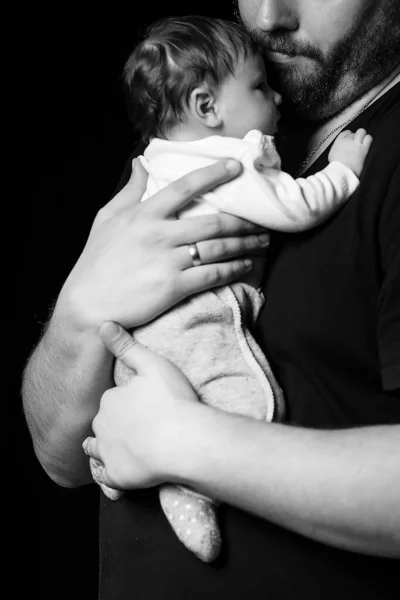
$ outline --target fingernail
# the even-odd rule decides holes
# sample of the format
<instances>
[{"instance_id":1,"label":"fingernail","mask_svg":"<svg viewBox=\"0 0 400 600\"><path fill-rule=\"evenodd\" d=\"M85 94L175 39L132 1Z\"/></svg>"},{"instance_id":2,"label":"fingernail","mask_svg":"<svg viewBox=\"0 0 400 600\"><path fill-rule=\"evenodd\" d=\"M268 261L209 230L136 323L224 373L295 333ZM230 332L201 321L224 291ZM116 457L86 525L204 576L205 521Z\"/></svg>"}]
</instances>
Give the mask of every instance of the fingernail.
<instances>
[{"instance_id":1,"label":"fingernail","mask_svg":"<svg viewBox=\"0 0 400 600\"><path fill-rule=\"evenodd\" d=\"M239 173L241 166L240 162L236 161L237 160L229 159L225 164L226 169L230 174Z\"/></svg>"},{"instance_id":2,"label":"fingernail","mask_svg":"<svg viewBox=\"0 0 400 600\"><path fill-rule=\"evenodd\" d=\"M261 234L259 237L260 245L264 247L265 247L269 246L270 242L270 238L269 234Z\"/></svg>"},{"instance_id":3,"label":"fingernail","mask_svg":"<svg viewBox=\"0 0 400 600\"><path fill-rule=\"evenodd\" d=\"M253 267L253 262L249 259L245 259L244 262L245 270L248 271Z\"/></svg>"},{"instance_id":4,"label":"fingernail","mask_svg":"<svg viewBox=\"0 0 400 600\"><path fill-rule=\"evenodd\" d=\"M107 322L103 324L102 329L102 333L106 335L109 339L113 339L117 338L120 334L121 333L121 329L120 325L114 322Z\"/></svg>"}]
</instances>

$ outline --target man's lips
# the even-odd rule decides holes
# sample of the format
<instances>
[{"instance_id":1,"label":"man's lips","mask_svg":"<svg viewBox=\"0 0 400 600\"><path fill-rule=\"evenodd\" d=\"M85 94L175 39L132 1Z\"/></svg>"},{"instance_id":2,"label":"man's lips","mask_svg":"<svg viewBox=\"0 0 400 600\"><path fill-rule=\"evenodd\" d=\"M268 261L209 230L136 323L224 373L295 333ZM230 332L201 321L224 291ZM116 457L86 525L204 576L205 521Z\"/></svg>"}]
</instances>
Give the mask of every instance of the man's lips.
<instances>
[{"instance_id":1,"label":"man's lips","mask_svg":"<svg viewBox=\"0 0 400 600\"><path fill-rule=\"evenodd\" d=\"M278 63L287 63L295 61L299 59L301 55L289 54L288 54L281 52L270 50L266 50L264 54L268 61Z\"/></svg>"}]
</instances>

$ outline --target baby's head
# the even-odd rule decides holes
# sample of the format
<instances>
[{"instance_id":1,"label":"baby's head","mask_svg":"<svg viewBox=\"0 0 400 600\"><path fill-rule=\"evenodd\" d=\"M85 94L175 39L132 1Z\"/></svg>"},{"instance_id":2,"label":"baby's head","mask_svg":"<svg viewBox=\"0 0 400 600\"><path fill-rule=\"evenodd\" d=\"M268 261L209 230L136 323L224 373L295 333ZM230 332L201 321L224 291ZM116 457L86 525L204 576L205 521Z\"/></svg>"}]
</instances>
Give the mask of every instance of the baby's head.
<instances>
[{"instance_id":1,"label":"baby's head","mask_svg":"<svg viewBox=\"0 0 400 600\"><path fill-rule=\"evenodd\" d=\"M277 106L280 102L280 96L268 87L264 65L256 44L246 31L233 22L197 16L163 19L150 27L127 61L124 71L124 77L131 120L145 142L154 137L170 139L192 140L214 135L244 137L249 130L258 129L269 135L274 135L279 115Z\"/></svg>"}]
</instances>

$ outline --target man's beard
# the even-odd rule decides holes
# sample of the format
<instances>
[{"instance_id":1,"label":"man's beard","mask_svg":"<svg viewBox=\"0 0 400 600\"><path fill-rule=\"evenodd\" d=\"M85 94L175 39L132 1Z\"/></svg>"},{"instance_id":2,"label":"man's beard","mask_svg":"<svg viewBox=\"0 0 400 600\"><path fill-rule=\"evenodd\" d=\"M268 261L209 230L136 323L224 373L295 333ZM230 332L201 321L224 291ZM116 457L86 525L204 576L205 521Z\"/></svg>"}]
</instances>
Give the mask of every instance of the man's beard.
<instances>
[{"instance_id":1,"label":"man's beard","mask_svg":"<svg viewBox=\"0 0 400 600\"><path fill-rule=\"evenodd\" d=\"M296 37L296 32L279 30L266 33L259 30L248 30L264 54L268 50L290 55L298 55L312 59L313 68L301 66L302 60L296 61L297 64L267 62L267 72L270 86L283 95L282 113L295 118L318 120L328 119L338 113L381 81L400 63L400 0L383 0L377 5L373 5L361 21L341 40L327 54ZM243 25L238 10L235 15ZM311 63L307 58L304 62Z\"/></svg>"}]
</instances>

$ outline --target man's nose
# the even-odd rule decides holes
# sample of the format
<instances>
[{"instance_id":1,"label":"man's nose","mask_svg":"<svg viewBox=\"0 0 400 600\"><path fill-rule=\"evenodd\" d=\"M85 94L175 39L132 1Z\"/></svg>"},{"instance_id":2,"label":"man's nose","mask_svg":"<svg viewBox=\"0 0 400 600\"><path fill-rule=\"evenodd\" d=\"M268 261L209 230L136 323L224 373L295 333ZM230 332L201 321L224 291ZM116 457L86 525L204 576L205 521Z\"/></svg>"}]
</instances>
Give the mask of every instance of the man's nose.
<instances>
[{"instance_id":1,"label":"man's nose","mask_svg":"<svg viewBox=\"0 0 400 600\"><path fill-rule=\"evenodd\" d=\"M287 30L295 30L298 26L298 18L296 10L296 0L262 0L257 13L256 27L265 32L273 31L282 29Z\"/></svg>"}]
</instances>

